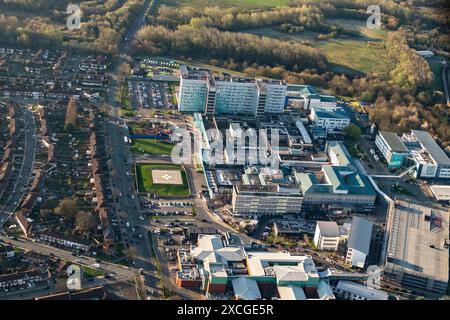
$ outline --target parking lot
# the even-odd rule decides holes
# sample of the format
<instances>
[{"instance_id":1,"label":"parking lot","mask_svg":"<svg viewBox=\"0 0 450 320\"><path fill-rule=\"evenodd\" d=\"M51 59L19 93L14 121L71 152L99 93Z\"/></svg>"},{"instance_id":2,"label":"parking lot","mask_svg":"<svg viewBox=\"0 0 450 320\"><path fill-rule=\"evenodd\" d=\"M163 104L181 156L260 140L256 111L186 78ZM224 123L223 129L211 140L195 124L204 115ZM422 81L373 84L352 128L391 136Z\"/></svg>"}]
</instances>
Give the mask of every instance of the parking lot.
<instances>
[{"instance_id":1,"label":"parking lot","mask_svg":"<svg viewBox=\"0 0 450 320\"><path fill-rule=\"evenodd\" d=\"M128 89L130 93L131 98L131 102L132 108L136 110L140 108L147 109L175 109L176 107L175 100L173 95L173 91L168 82L156 81L128 81Z\"/></svg>"},{"instance_id":2,"label":"parking lot","mask_svg":"<svg viewBox=\"0 0 450 320\"><path fill-rule=\"evenodd\" d=\"M154 58L146 58L141 61L141 64L143 64L148 67L149 66L154 66L165 67L173 69L177 69L179 68L179 64L171 60L158 59Z\"/></svg>"},{"instance_id":3,"label":"parking lot","mask_svg":"<svg viewBox=\"0 0 450 320\"><path fill-rule=\"evenodd\" d=\"M146 216L192 216L193 214L192 206L192 202L188 201L163 201L151 200L144 198L142 202L142 207L144 210L143 214Z\"/></svg>"}]
</instances>

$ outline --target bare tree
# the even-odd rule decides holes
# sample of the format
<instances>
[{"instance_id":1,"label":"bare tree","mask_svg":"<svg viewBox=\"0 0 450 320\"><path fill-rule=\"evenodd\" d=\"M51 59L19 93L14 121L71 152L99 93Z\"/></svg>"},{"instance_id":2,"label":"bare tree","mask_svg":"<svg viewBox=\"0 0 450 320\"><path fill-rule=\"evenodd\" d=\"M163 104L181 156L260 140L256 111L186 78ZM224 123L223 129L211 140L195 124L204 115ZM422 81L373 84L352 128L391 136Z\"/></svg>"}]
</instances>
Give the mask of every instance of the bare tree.
<instances>
[{"instance_id":1,"label":"bare tree","mask_svg":"<svg viewBox=\"0 0 450 320\"><path fill-rule=\"evenodd\" d=\"M70 130L76 125L77 113L77 108L76 103L74 97L71 97L67 106L66 112L65 125L64 129L66 130Z\"/></svg>"},{"instance_id":2,"label":"bare tree","mask_svg":"<svg viewBox=\"0 0 450 320\"><path fill-rule=\"evenodd\" d=\"M74 219L78 212L78 208L77 201L76 199L68 198L64 198L54 210L54 213L64 218L62 219L69 220Z\"/></svg>"}]
</instances>

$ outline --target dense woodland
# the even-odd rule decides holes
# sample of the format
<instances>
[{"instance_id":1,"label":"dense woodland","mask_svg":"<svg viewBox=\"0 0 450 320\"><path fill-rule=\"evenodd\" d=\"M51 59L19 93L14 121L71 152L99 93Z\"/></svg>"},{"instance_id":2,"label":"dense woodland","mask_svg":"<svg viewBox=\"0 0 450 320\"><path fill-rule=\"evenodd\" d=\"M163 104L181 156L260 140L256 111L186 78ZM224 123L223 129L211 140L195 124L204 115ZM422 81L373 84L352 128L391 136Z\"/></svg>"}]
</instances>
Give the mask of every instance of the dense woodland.
<instances>
[{"instance_id":1,"label":"dense woodland","mask_svg":"<svg viewBox=\"0 0 450 320\"><path fill-rule=\"evenodd\" d=\"M25 47L47 47L64 46L80 50L96 51L114 54L124 34L134 17L143 8L143 0L125 0L85 1L79 2L83 14L81 28L80 30L67 30L66 23L67 16L66 11L67 4L72 1L66 0L0 0L0 40L0 44L17 45Z\"/></svg>"},{"instance_id":2,"label":"dense woodland","mask_svg":"<svg viewBox=\"0 0 450 320\"><path fill-rule=\"evenodd\" d=\"M326 65L326 57L315 49L298 43L287 43L279 40L242 33L224 32L214 28L200 27L195 27L188 25L183 25L172 31L162 26L148 26L140 30L137 36L136 47L139 53L145 53L153 55L169 55L175 53L192 57L200 57L214 59L232 59L237 63L253 64L254 63L271 66L282 65L289 69L300 70L307 68L315 68L324 69Z\"/></svg>"}]
</instances>

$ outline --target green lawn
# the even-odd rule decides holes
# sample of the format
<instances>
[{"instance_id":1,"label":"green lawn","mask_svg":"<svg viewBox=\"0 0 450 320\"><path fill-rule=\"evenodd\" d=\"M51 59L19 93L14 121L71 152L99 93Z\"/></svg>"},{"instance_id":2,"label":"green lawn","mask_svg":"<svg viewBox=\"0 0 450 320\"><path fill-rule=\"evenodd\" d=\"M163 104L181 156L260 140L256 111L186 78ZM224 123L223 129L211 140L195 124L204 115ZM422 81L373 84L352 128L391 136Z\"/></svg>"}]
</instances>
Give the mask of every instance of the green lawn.
<instances>
[{"instance_id":1,"label":"green lawn","mask_svg":"<svg viewBox=\"0 0 450 320\"><path fill-rule=\"evenodd\" d=\"M385 50L382 44L387 35L387 31L383 29L377 30L366 28L366 20L344 19L327 19L326 22L331 24L340 26L348 30L358 31L361 37L340 36L337 38L324 41L317 41L312 43L313 46L325 53L333 71L343 71L361 73L385 73L389 71L391 67L388 62ZM374 44L380 44L380 47ZM373 45L368 45L369 42Z\"/></svg>"},{"instance_id":2,"label":"green lawn","mask_svg":"<svg viewBox=\"0 0 450 320\"><path fill-rule=\"evenodd\" d=\"M122 88L122 105L127 109L131 109L131 103L130 94L128 88L128 82L125 81Z\"/></svg>"},{"instance_id":3,"label":"green lawn","mask_svg":"<svg viewBox=\"0 0 450 320\"><path fill-rule=\"evenodd\" d=\"M272 230L272 232L269 235L266 240L267 243L272 244L278 244L286 247L299 245L298 244L298 242L296 240L290 239L286 237L280 236L276 237Z\"/></svg>"},{"instance_id":4,"label":"green lawn","mask_svg":"<svg viewBox=\"0 0 450 320\"><path fill-rule=\"evenodd\" d=\"M358 159L362 159L366 161L368 160L367 157L367 156L364 152L364 150L355 142L351 142L347 141L346 140L345 145L350 154L352 158Z\"/></svg>"},{"instance_id":5,"label":"green lawn","mask_svg":"<svg viewBox=\"0 0 450 320\"><path fill-rule=\"evenodd\" d=\"M83 266L82 267L83 274L85 278L92 278L96 277L103 276L106 274L104 271L97 269L89 267Z\"/></svg>"},{"instance_id":6,"label":"green lawn","mask_svg":"<svg viewBox=\"0 0 450 320\"><path fill-rule=\"evenodd\" d=\"M387 30L383 29L371 29L367 28L365 20L349 19L326 19L326 23L339 26L345 29L350 30L358 31L362 37L366 40L374 41L379 40L384 40L387 35Z\"/></svg>"},{"instance_id":7,"label":"green lawn","mask_svg":"<svg viewBox=\"0 0 450 320\"><path fill-rule=\"evenodd\" d=\"M159 141L155 139L132 139L132 143L130 149L133 153L148 154L167 155L171 155L174 144L167 142Z\"/></svg>"},{"instance_id":8,"label":"green lawn","mask_svg":"<svg viewBox=\"0 0 450 320\"><path fill-rule=\"evenodd\" d=\"M120 114L123 116L131 117L135 115L135 113L130 109L125 108L121 108L120 110Z\"/></svg>"},{"instance_id":9,"label":"green lawn","mask_svg":"<svg viewBox=\"0 0 450 320\"><path fill-rule=\"evenodd\" d=\"M161 197L186 197L190 196L190 191L188 186L186 174L182 167L178 165L170 164L137 164L136 169L136 176L139 192L148 193L157 193ZM152 177L152 169L173 170L180 170L181 172L183 183L182 185L162 184L154 184Z\"/></svg>"}]
</instances>

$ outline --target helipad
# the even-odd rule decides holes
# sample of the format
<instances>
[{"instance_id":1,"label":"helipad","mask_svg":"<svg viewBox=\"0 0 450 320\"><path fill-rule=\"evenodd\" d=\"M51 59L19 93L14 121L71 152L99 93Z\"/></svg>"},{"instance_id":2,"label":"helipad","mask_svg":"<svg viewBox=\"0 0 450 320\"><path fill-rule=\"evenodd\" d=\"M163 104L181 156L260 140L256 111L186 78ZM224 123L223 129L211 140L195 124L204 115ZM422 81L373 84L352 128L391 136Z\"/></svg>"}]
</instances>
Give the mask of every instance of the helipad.
<instances>
[{"instance_id":1,"label":"helipad","mask_svg":"<svg viewBox=\"0 0 450 320\"><path fill-rule=\"evenodd\" d=\"M179 185L183 184L181 173L181 171L177 170L165 170L155 169L153 170L152 171L152 180L153 184L166 184Z\"/></svg>"}]
</instances>

